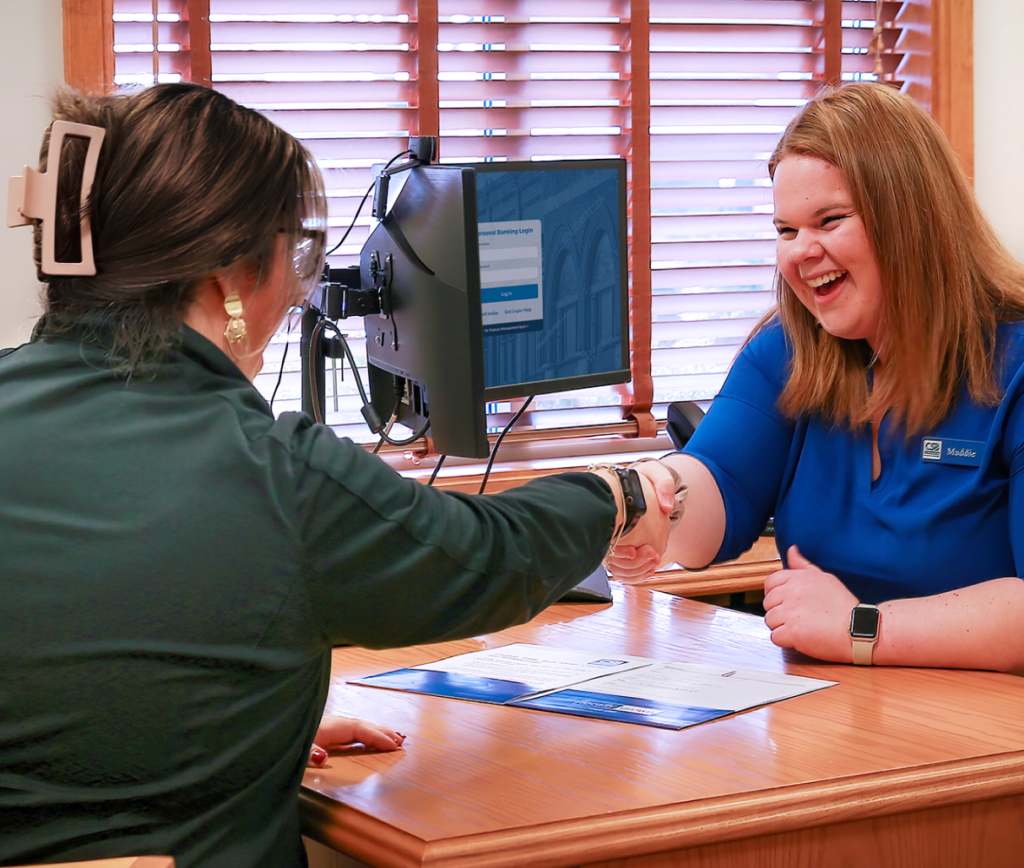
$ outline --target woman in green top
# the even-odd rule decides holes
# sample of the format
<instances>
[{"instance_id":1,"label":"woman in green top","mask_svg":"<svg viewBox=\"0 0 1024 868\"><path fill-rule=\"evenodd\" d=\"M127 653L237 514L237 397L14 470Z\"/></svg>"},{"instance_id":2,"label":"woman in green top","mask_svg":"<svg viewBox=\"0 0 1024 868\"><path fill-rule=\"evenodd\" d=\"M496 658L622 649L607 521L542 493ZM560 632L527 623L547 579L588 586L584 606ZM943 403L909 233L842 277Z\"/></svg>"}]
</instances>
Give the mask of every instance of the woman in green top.
<instances>
[{"instance_id":1,"label":"woman in green top","mask_svg":"<svg viewBox=\"0 0 1024 868\"><path fill-rule=\"evenodd\" d=\"M399 476L382 461L299 413L276 417L251 383L268 341L323 268L326 204L322 180L308 151L267 119L206 87L177 83L114 97L61 96L53 117L71 124L58 160L44 142L43 177L27 172L20 211L34 225L45 309L31 342L0 356L0 595L6 611L0 653L0 864L172 854L178 866L291 868L305 864L297 810L297 790L327 698L332 645L400 646L485 633L527 620L593 571L628 520L617 474L605 469L546 478L498 495L479 497L441 492ZM665 548L668 517L650 508L624 540ZM396 740L397 734L353 725L340 739Z\"/></svg>"}]
</instances>

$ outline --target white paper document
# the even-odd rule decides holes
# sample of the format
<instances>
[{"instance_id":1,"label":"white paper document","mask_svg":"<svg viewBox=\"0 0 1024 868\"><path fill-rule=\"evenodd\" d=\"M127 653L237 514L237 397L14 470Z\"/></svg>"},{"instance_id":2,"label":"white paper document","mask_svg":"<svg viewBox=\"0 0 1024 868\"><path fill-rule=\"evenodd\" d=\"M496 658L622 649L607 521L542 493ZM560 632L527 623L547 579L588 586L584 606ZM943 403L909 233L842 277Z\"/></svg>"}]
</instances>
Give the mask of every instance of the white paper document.
<instances>
[{"instance_id":1,"label":"white paper document","mask_svg":"<svg viewBox=\"0 0 1024 868\"><path fill-rule=\"evenodd\" d=\"M771 672L710 665L675 663L625 655L606 655L534 645L512 644L355 680L356 684L522 707L580 716L678 729L832 686L835 682Z\"/></svg>"}]
</instances>

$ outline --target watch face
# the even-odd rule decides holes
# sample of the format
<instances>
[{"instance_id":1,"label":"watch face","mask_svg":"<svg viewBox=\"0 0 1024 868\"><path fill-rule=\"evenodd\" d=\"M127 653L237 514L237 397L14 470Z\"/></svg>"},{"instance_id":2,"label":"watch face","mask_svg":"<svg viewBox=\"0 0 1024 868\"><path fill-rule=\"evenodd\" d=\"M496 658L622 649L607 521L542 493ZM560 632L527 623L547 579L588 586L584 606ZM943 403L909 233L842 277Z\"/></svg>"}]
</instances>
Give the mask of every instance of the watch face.
<instances>
[{"instance_id":1,"label":"watch face","mask_svg":"<svg viewBox=\"0 0 1024 868\"><path fill-rule=\"evenodd\" d=\"M861 606L856 606L852 612L850 630L851 637L858 638L872 639L877 638L880 618L879 610L875 607Z\"/></svg>"}]
</instances>

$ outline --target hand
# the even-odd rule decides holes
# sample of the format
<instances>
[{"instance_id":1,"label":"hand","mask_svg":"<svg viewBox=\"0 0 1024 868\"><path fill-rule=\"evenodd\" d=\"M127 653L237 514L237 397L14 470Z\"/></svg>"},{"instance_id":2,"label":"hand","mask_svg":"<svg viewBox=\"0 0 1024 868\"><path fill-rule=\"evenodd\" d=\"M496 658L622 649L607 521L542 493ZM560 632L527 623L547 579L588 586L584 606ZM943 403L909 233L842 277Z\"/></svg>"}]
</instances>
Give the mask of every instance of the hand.
<instances>
[{"instance_id":1,"label":"hand","mask_svg":"<svg viewBox=\"0 0 1024 868\"><path fill-rule=\"evenodd\" d=\"M675 496L676 480L672 472L663 464L659 461L646 459L634 463L631 467L643 478L647 479L653 487L656 500L662 512L667 514L671 513L675 506ZM649 511L653 505L646 486L644 488Z\"/></svg>"},{"instance_id":2,"label":"hand","mask_svg":"<svg viewBox=\"0 0 1024 868\"><path fill-rule=\"evenodd\" d=\"M675 507L675 477L661 462L650 460L632 465L639 475L647 506L647 511L633 532L624 536L613 552L605 560L605 565L614 578L628 584L644 581L652 576L657 567L661 565L671 527L667 522L663 522ZM651 528L649 519L655 519Z\"/></svg>"},{"instance_id":3,"label":"hand","mask_svg":"<svg viewBox=\"0 0 1024 868\"><path fill-rule=\"evenodd\" d=\"M648 509L629 533L624 534L613 553L603 560L612 576L628 584L649 578L662 560L669 543L669 534L672 528L669 518L669 512L665 510L648 476L642 475L639 480Z\"/></svg>"},{"instance_id":4,"label":"hand","mask_svg":"<svg viewBox=\"0 0 1024 868\"><path fill-rule=\"evenodd\" d=\"M788 569L777 571L766 578L764 604L766 610L765 623L772 631L771 638L775 645L791 648L818 659L844 663L852 663L852 648L849 632L850 615L858 600L836 576L823 571L804 558L794 544L787 552Z\"/></svg>"},{"instance_id":5,"label":"hand","mask_svg":"<svg viewBox=\"0 0 1024 868\"><path fill-rule=\"evenodd\" d=\"M321 767L326 761L330 749L344 747L359 743L369 748L384 752L397 750L404 744L405 736L387 727L382 726L360 719L325 714L317 731L308 762L308 767Z\"/></svg>"},{"instance_id":6,"label":"hand","mask_svg":"<svg viewBox=\"0 0 1024 868\"><path fill-rule=\"evenodd\" d=\"M651 578L661 563L662 557L654 547L647 545L637 547L629 545L619 545L604 559L604 565L613 578L627 584L632 584L641 582Z\"/></svg>"}]
</instances>

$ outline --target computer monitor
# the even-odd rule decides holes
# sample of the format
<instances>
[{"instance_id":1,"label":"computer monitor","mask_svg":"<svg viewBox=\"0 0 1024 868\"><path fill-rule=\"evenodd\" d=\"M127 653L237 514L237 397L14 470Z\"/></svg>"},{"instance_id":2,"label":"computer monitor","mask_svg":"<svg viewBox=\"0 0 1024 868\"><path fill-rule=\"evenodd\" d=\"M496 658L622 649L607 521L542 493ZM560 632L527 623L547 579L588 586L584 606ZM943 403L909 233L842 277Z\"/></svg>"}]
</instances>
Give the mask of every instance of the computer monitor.
<instances>
[{"instance_id":1,"label":"computer monitor","mask_svg":"<svg viewBox=\"0 0 1024 868\"><path fill-rule=\"evenodd\" d=\"M477 200L474 169L432 164L407 169L401 190L362 248L360 259L360 282L364 288L382 285L381 313L364 316L371 403L380 418L386 421L397 408L397 421L416 431L429 418L429 430L436 452L472 458L488 457L484 393L483 338L477 234Z\"/></svg>"},{"instance_id":2,"label":"computer monitor","mask_svg":"<svg viewBox=\"0 0 1024 868\"><path fill-rule=\"evenodd\" d=\"M414 432L427 422L436 452L472 458L487 458L485 402L627 382L630 378L626 251L626 161L619 159L417 166L400 172L401 185L392 205L362 248L358 281L363 290L380 286L381 313L364 316L371 405L381 421L392 417Z\"/></svg>"},{"instance_id":3,"label":"computer monitor","mask_svg":"<svg viewBox=\"0 0 1024 868\"><path fill-rule=\"evenodd\" d=\"M630 380L627 265L626 160L620 159L475 163L481 278L485 399L492 401L622 383Z\"/></svg>"}]
</instances>

